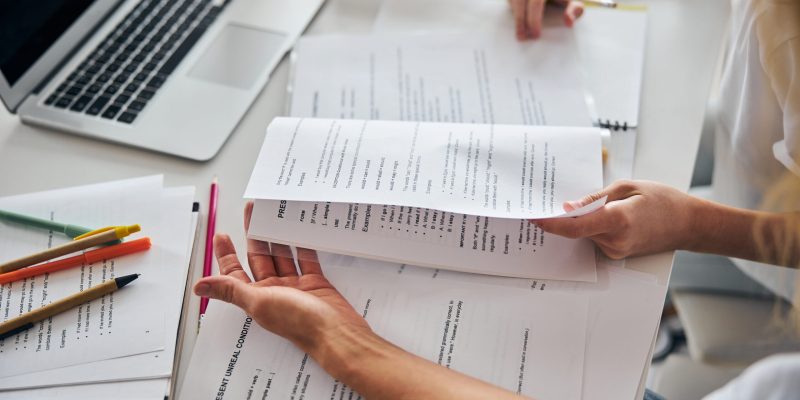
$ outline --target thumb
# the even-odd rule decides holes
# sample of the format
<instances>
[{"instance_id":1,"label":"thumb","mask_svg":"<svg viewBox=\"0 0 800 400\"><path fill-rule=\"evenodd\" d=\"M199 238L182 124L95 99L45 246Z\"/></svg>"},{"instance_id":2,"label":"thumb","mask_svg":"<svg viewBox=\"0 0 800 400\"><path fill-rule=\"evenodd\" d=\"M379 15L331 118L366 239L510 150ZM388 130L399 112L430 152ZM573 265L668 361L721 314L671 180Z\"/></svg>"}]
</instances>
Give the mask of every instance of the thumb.
<instances>
[{"instance_id":1,"label":"thumb","mask_svg":"<svg viewBox=\"0 0 800 400\"><path fill-rule=\"evenodd\" d=\"M236 305L246 311L252 308L256 299L256 292L258 289L243 281L232 277L231 276L218 276L206 277L197 282L194 288L195 295L219 300Z\"/></svg>"},{"instance_id":2,"label":"thumb","mask_svg":"<svg viewBox=\"0 0 800 400\"><path fill-rule=\"evenodd\" d=\"M576 201L568 201L563 204L565 211L572 211L592 203L604 197L608 197L606 201L611 202L625 199L627 198L641 193L636 182L632 181L618 181L603 189L598 192L590 194Z\"/></svg>"}]
</instances>

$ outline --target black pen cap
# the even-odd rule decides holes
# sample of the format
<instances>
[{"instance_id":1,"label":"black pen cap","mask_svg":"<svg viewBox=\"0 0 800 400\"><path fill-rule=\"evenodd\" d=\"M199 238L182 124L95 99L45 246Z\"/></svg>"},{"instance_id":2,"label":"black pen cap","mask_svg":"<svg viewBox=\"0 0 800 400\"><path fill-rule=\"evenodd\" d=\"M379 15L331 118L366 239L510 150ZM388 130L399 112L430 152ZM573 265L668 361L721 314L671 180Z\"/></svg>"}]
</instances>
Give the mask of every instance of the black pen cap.
<instances>
[{"instance_id":1,"label":"black pen cap","mask_svg":"<svg viewBox=\"0 0 800 400\"><path fill-rule=\"evenodd\" d=\"M125 286L138 278L140 274L132 274L130 275L123 276L121 277L115 278L115 283L116 281L117 288L121 288Z\"/></svg>"}]
</instances>

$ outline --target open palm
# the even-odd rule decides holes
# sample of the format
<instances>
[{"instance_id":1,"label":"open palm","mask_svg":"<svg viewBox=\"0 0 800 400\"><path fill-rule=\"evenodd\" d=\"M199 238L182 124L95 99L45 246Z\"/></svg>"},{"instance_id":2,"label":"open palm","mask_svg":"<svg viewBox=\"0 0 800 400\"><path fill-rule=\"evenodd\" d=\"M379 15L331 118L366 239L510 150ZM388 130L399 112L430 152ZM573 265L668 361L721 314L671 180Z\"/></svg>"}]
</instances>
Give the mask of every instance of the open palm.
<instances>
[{"instance_id":1,"label":"open palm","mask_svg":"<svg viewBox=\"0 0 800 400\"><path fill-rule=\"evenodd\" d=\"M329 334L348 328L371 330L366 322L324 276L315 251L301 248L297 248L297 263L300 268L299 274L291 250L288 246L248 239L247 244L247 257L253 280L245 272L229 236L221 234L214 237L214 249L221 275L201 279L194 288L197 294L232 303L240 307L266 329L290 340L308 352L315 344L315 339L323 332ZM249 228L253 205L250 201L245 208L245 231Z\"/></svg>"}]
</instances>

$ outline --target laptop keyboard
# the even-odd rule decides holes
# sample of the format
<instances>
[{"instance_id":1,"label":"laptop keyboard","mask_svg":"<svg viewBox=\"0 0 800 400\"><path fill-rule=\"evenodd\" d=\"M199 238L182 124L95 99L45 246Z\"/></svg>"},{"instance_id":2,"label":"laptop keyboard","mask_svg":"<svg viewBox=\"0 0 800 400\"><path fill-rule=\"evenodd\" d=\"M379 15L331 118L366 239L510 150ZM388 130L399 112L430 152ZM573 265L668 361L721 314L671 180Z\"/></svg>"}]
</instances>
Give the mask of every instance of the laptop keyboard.
<instances>
[{"instance_id":1,"label":"laptop keyboard","mask_svg":"<svg viewBox=\"0 0 800 400\"><path fill-rule=\"evenodd\" d=\"M142 0L68 77L45 99L45 105L127 124L131 124L153 98L182 60L224 8L209 0Z\"/></svg>"}]
</instances>

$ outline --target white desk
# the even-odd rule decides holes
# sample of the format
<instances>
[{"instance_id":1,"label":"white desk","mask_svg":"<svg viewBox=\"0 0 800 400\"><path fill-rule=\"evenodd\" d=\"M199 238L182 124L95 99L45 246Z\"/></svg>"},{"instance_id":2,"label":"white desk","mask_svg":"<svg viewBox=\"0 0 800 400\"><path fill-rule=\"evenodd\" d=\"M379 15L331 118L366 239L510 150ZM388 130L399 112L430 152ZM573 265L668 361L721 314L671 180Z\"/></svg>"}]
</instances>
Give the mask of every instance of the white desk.
<instances>
[{"instance_id":1,"label":"white desk","mask_svg":"<svg viewBox=\"0 0 800 400\"><path fill-rule=\"evenodd\" d=\"M217 225L218 232L230 233L241 250L244 243L242 223L242 195L262 141L264 130L271 119L285 111L285 91L288 75L288 63L285 59L273 74L270 81L216 158L206 163L198 163L23 125L3 108L0 115L0 196L146 175L164 173L167 186L194 185L198 189L197 198L206 207L209 183L216 174L220 181L220 200ZM707 99L728 13L727 0L654 0L648 2L650 9L640 125L634 176L666 183L682 189L688 189L699 139ZM366 33L370 31L380 4L379 0L328 0L306 34L338 32ZM656 274L662 283L668 280L673 258L672 252L627 260L627 267Z\"/></svg>"}]
</instances>

